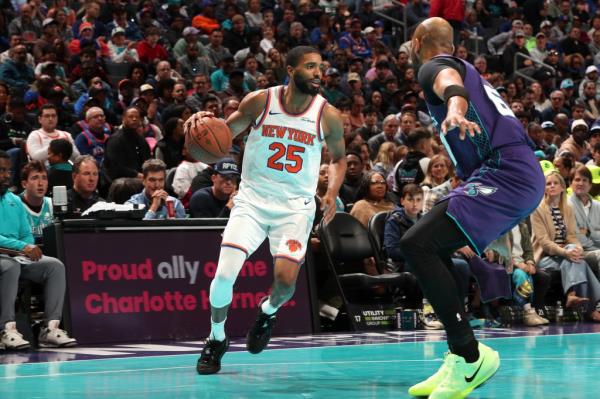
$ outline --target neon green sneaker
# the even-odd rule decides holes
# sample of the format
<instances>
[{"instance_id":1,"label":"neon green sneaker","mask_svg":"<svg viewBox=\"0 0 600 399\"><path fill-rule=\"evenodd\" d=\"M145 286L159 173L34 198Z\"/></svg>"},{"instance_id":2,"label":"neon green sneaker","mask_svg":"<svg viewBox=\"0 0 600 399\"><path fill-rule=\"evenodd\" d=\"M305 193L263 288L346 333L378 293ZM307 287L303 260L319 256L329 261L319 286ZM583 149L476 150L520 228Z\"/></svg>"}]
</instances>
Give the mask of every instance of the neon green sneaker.
<instances>
[{"instance_id":1,"label":"neon green sneaker","mask_svg":"<svg viewBox=\"0 0 600 399\"><path fill-rule=\"evenodd\" d=\"M436 387L430 395L428 399L461 399L466 397L477 387L493 376L500 366L500 360L497 352L483 344L479 343L479 348L480 355L478 360L473 363L466 363L465 359L459 356L450 353L445 360L445 364L447 368L446 378Z\"/></svg>"},{"instance_id":2,"label":"neon green sneaker","mask_svg":"<svg viewBox=\"0 0 600 399\"><path fill-rule=\"evenodd\" d=\"M410 387L408 393L413 396L429 396L434 390L445 378L448 370L448 366L446 360L450 354L450 352L446 352L444 355L444 362L438 371L430 377L423 381L417 384Z\"/></svg>"}]
</instances>

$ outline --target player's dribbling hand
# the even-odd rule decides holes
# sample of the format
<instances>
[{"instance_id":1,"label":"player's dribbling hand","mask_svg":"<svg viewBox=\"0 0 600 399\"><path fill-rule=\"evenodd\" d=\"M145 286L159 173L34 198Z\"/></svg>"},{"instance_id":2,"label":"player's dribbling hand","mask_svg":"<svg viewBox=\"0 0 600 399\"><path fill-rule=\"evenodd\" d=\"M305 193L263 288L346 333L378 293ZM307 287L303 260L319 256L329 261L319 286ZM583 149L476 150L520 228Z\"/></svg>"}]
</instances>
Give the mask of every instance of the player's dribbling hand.
<instances>
[{"instance_id":1,"label":"player's dribbling hand","mask_svg":"<svg viewBox=\"0 0 600 399\"><path fill-rule=\"evenodd\" d=\"M326 194L322 199L320 208L323 212L323 220L326 225L329 224L334 217L336 212L335 200L336 199Z\"/></svg>"},{"instance_id":2,"label":"player's dribbling hand","mask_svg":"<svg viewBox=\"0 0 600 399\"><path fill-rule=\"evenodd\" d=\"M199 111L189 117L187 121L184 124L184 132L187 136L188 131L192 128L196 128L201 121L202 118L207 117L212 117L216 116L211 112L207 111Z\"/></svg>"},{"instance_id":3,"label":"player's dribbling hand","mask_svg":"<svg viewBox=\"0 0 600 399\"><path fill-rule=\"evenodd\" d=\"M463 115L457 114L451 114L449 113L446 118L442 123L441 128L443 134L447 134L448 132L456 128L459 128L459 135L461 140L464 140L468 131L471 137L474 137L476 133L478 134L482 133L480 127L475 123L467 120Z\"/></svg>"}]
</instances>

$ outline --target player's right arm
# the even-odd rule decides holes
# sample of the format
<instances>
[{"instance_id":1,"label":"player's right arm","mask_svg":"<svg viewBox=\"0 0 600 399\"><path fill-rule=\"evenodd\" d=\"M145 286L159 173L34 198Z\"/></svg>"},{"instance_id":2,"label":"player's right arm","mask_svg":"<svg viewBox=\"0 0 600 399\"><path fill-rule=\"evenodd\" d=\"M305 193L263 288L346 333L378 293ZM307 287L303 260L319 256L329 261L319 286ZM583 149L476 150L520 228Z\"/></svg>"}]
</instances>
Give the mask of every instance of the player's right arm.
<instances>
[{"instance_id":1,"label":"player's right arm","mask_svg":"<svg viewBox=\"0 0 600 399\"><path fill-rule=\"evenodd\" d=\"M226 122L231 131L233 138L242 133L255 121L265 108L266 104L267 94L267 90L260 90L248 94L241 102L237 111L236 111L230 115ZM191 116L184 124L184 131L186 135L189 129L193 127L196 127L203 117L214 117L213 112L203 111L199 111Z\"/></svg>"}]
</instances>

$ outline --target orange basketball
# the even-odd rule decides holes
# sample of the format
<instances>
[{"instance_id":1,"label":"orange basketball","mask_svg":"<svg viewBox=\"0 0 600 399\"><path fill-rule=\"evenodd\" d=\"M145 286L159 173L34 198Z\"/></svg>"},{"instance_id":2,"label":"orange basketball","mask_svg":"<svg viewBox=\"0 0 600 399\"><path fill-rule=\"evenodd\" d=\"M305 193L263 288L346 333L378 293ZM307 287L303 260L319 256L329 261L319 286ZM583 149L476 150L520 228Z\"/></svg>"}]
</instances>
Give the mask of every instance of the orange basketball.
<instances>
[{"instance_id":1,"label":"orange basketball","mask_svg":"<svg viewBox=\"0 0 600 399\"><path fill-rule=\"evenodd\" d=\"M204 117L197 123L197 127L193 127L188 130L185 139L185 143L188 153L195 159L202 162L210 164L217 162L220 158L228 157L232 143L232 139L230 129L222 119L211 117Z\"/></svg>"}]
</instances>

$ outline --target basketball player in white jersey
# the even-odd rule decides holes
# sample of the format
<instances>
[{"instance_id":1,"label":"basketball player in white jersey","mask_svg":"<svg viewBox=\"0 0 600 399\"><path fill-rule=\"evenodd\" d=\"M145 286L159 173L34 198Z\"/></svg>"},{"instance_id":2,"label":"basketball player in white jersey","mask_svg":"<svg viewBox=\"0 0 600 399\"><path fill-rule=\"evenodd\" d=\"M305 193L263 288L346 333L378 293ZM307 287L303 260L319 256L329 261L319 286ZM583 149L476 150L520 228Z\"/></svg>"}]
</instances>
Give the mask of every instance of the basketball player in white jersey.
<instances>
[{"instance_id":1,"label":"basketball player in white jersey","mask_svg":"<svg viewBox=\"0 0 600 399\"><path fill-rule=\"evenodd\" d=\"M339 111L328 103L319 93L322 73L321 69L322 59L317 49L301 45L288 52L286 62L290 84L252 92L245 97L237 110L226 121L234 137L251 128L245 148L241 184L223 237L217 271L210 288L211 318L211 331L197 365L198 374L215 374L221 369L221 359L229 345L224 329L228 309L232 299L234 283L246 259L268 238L274 261L274 280L270 295L261 302L256 322L247 335L247 350L252 353L260 353L269 342L277 310L292 297L299 269L303 262L315 212L314 197L318 180L322 146L326 145L331 157L328 191L322 201L325 222L329 222L335 215L335 200L344 177L346 166L342 123ZM200 112L187 119L185 129L202 123L201 117L213 115Z\"/></svg>"}]
</instances>

